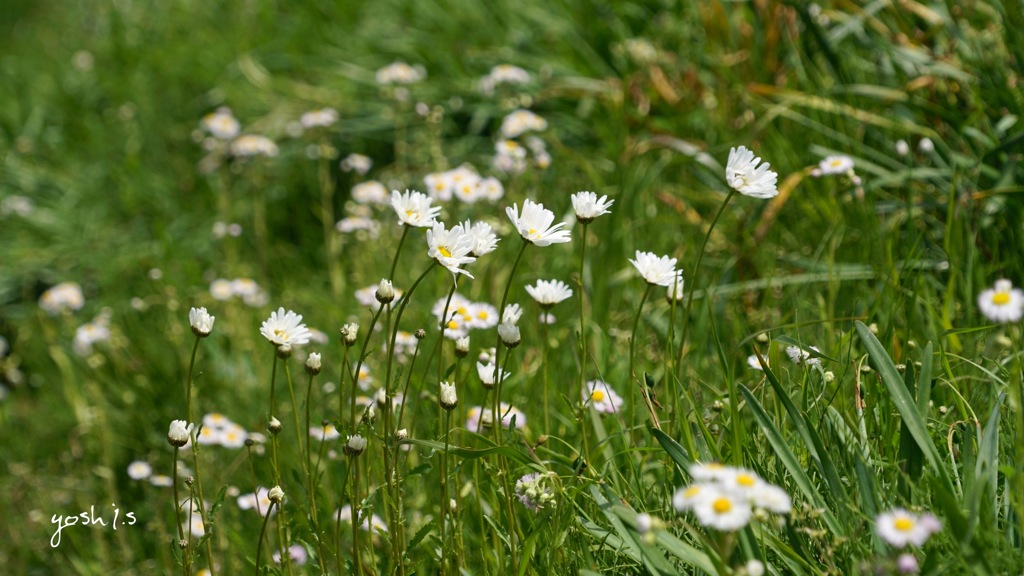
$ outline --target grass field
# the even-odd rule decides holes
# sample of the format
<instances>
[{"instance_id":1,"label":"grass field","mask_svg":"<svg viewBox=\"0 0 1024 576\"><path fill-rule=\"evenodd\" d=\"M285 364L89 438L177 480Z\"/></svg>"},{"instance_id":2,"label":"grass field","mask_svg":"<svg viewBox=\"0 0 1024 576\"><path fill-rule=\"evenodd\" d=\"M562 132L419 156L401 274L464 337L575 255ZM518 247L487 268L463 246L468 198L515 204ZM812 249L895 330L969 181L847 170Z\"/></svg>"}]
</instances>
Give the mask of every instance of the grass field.
<instances>
[{"instance_id":1,"label":"grass field","mask_svg":"<svg viewBox=\"0 0 1024 576\"><path fill-rule=\"evenodd\" d=\"M1024 302L1024 148L1024 4L1020 0L824 2L551 1L196 2L8 0L0 16L0 512L0 572L25 575L272 574L799 574L1019 574L1024 572L1024 430L1021 320ZM770 183L729 157L744 146L778 177ZM491 226L494 250L464 237L479 222ZM586 216L581 190L608 199Z\"/></svg>"}]
</instances>

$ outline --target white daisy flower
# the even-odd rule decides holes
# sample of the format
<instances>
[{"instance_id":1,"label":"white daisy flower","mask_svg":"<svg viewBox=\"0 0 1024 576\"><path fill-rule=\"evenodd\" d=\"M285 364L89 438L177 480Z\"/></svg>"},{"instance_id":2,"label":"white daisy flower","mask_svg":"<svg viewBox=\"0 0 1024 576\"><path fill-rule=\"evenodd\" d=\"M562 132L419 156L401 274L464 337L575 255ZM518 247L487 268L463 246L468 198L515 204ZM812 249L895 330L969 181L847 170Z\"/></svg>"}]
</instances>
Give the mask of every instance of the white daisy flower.
<instances>
[{"instance_id":1,"label":"white daisy flower","mask_svg":"<svg viewBox=\"0 0 1024 576\"><path fill-rule=\"evenodd\" d=\"M492 202L501 198L504 194L504 188L501 182L496 178L492 176L491 177L483 178L479 183L480 195L485 199Z\"/></svg>"},{"instance_id":2,"label":"white daisy flower","mask_svg":"<svg viewBox=\"0 0 1024 576\"><path fill-rule=\"evenodd\" d=\"M691 510L707 484L696 483L692 485L677 489L673 496L672 502L675 509L680 512Z\"/></svg>"},{"instance_id":3,"label":"white daisy flower","mask_svg":"<svg viewBox=\"0 0 1024 576\"><path fill-rule=\"evenodd\" d=\"M262 323L260 333L276 346L287 345L292 346L307 344L310 338L310 333L306 326L301 323L303 317L290 310L286 311L282 306L271 314L270 318Z\"/></svg>"},{"instance_id":4,"label":"white daisy flower","mask_svg":"<svg viewBox=\"0 0 1024 576\"><path fill-rule=\"evenodd\" d=\"M354 171L360 175L364 175L372 168L373 160L368 156L356 153L351 153L339 162L339 166L342 171L347 172Z\"/></svg>"},{"instance_id":5,"label":"white daisy flower","mask_svg":"<svg viewBox=\"0 0 1024 576\"><path fill-rule=\"evenodd\" d=\"M209 413L204 416L202 422L204 428L210 428L214 430L222 430L233 424L231 420L221 413Z\"/></svg>"},{"instance_id":6,"label":"white daisy flower","mask_svg":"<svg viewBox=\"0 0 1024 576\"><path fill-rule=\"evenodd\" d=\"M246 430L239 425L232 423L219 433L219 442L222 447L233 449L239 449L243 447L248 436Z\"/></svg>"},{"instance_id":7,"label":"white daisy flower","mask_svg":"<svg viewBox=\"0 0 1024 576\"><path fill-rule=\"evenodd\" d=\"M450 172L428 173L424 178L424 182L429 195L443 202L451 200L453 193L454 182Z\"/></svg>"},{"instance_id":8,"label":"white daisy flower","mask_svg":"<svg viewBox=\"0 0 1024 576\"><path fill-rule=\"evenodd\" d=\"M215 111L204 116L201 121L201 127L217 139L224 140L230 140L238 135L240 128L239 122L234 118L230 109L226 107L221 107Z\"/></svg>"},{"instance_id":9,"label":"white daisy flower","mask_svg":"<svg viewBox=\"0 0 1024 576\"><path fill-rule=\"evenodd\" d=\"M535 286L527 285L525 288L528 294L544 308L548 308L565 300L571 297L573 292L568 285L561 281L557 280L538 280Z\"/></svg>"},{"instance_id":10,"label":"white daisy flower","mask_svg":"<svg viewBox=\"0 0 1024 576\"><path fill-rule=\"evenodd\" d=\"M472 244L471 251L474 257L479 257L494 251L498 242L498 239L492 228L488 223L479 221L472 225L471 220L466 220L462 225Z\"/></svg>"},{"instance_id":11,"label":"white daisy flower","mask_svg":"<svg viewBox=\"0 0 1024 576\"><path fill-rule=\"evenodd\" d=\"M582 223L588 223L600 216L611 212L607 209L614 203L614 200L608 200L606 195L598 199L595 192L581 191L571 196L571 201L578 221Z\"/></svg>"},{"instance_id":12,"label":"white daisy flower","mask_svg":"<svg viewBox=\"0 0 1024 576\"><path fill-rule=\"evenodd\" d=\"M466 429L470 431L477 432L481 431L479 424L482 424L483 428L489 428L493 425L494 419L493 411L489 406L485 410L479 406L471 407L467 412L467 418ZM517 427L521 428L526 425L526 418L524 413L506 403L501 402L499 406L502 427L509 428L514 417Z\"/></svg>"},{"instance_id":13,"label":"white daisy flower","mask_svg":"<svg viewBox=\"0 0 1024 576\"><path fill-rule=\"evenodd\" d=\"M507 115L503 120L501 126L501 133L506 138L515 138L528 131L544 131L547 127L547 121L533 112L523 109L519 109Z\"/></svg>"},{"instance_id":14,"label":"white daisy flower","mask_svg":"<svg viewBox=\"0 0 1024 576\"><path fill-rule=\"evenodd\" d=\"M221 279L219 278L212 281L209 288L209 292L212 298L219 301L225 301L230 299L234 294L230 281L226 279Z\"/></svg>"},{"instance_id":15,"label":"white daisy flower","mask_svg":"<svg viewBox=\"0 0 1024 576\"><path fill-rule=\"evenodd\" d=\"M374 180L360 183L352 187L351 192L351 196L354 201L361 204L387 204L389 199L388 189L381 182Z\"/></svg>"},{"instance_id":16,"label":"white daisy flower","mask_svg":"<svg viewBox=\"0 0 1024 576\"><path fill-rule=\"evenodd\" d=\"M877 515L875 528L878 535L889 544L898 548L902 548L908 545L921 546L934 533L941 529L941 523L932 515L927 513L921 515L910 512L902 508L896 508Z\"/></svg>"},{"instance_id":17,"label":"white daisy flower","mask_svg":"<svg viewBox=\"0 0 1024 576\"><path fill-rule=\"evenodd\" d=\"M81 309L84 305L84 296L81 288L77 283L71 282L64 282L51 287L42 294L39 299L39 305L41 309L51 316L58 314L65 310L75 311Z\"/></svg>"},{"instance_id":18,"label":"white daisy flower","mask_svg":"<svg viewBox=\"0 0 1024 576\"><path fill-rule=\"evenodd\" d=\"M832 175L845 174L854 169L854 162L849 156L841 155L832 155L825 158L818 164L818 169L822 175Z\"/></svg>"},{"instance_id":19,"label":"white daisy flower","mask_svg":"<svg viewBox=\"0 0 1024 576\"><path fill-rule=\"evenodd\" d=\"M215 318L209 314L205 307L197 308L191 307L189 314L189 318L192 331L198 337L206 337L212 332L212 328L214 324Z\"/></svg>"},{"instance_id":20,"label":"white daisy flower","mask_svg":"<svg viewBox=\"0 0 1024 576\"><path fill-rule=\"evenodd\" d=\"M750 501L754 507L779 514L787 514L791 512L792 508L792 502L788 493L780 487L762 481L749 491Z\"/></svg>"},{"instance_id":21,"label":"white daisy flower","mask_svg":"<svg viewBox=\"0 0 1024 576\"><path fill-rule=\"evenodd\" d=\"M747 357L747 364L753 369L763 371L763 367L762 367L758 358L756 354L753 354ZM765 358L765 359L767 363L767 358Z\"/></svg>"},{"instance_id":22,"label":"white daisy flower","mask_svg":"<svg viewBox=\"0 0 1024 576\"><path fill-rule=\"evenodd\" d=\"M1013 287L1012 281L1005 279L995 281L994 287L983 291L978 298L978 305L981 312L988 320L1001 323L1018 322L1024 315L1024 291Z\"/></svg>"},{"instance_id":23,"label":"white daisy flower","mask_svg":"<svg viewBox=\"0 0 1024 576\"><path fill-rule=\"evenodd\" d=\"M127 473L130 478L134 480L142 480L150 478L152 474L152 467L147 462L141 461L134 461L127 467Z\"/></svg>"},{"instance_id":24,"label":"white daisy flower","mask_svg":"<svg viewBox=\"0 0 1024 576\"><path fill-rule=\"evenodd\" d=\"M429 227L434 225L437 216L440 212L441 207L431 207L433 199L417 191L407 191L403 194L393 189L391 201L393 207L401 223L416 227Z\"/></svg>"},{"instance_id":25,"label":"white daisy flower","mask_svg":"<svg viewBox=\"0 0 1024 576\"><path fill-rule=\"evenodd\" d=\"M589 402L592 407L599 412L612 414L617 412L621 409L622 403L621 397L606 383L599 380L586 382L586 390L583 391L583 398L584 402Z\"/></svg>"},{"instance_id":26,"label":"white daisy flower","mask_svg":"<svg viewBox=\"0 0 1024 576\"><path fill-rule=\"evenodd\" d=\"M230 143L230 150L232 155L240 157L250 157L262 155L269 157L274 157L278 155L278 147L271 139L258 135L241 135Z\"/></svg>"},{"instance_id":27,"label":"white daisy flower","mask_svg":"<svg viewBox=\"0 0 1024 576\"><path fill-rule=\"evenodd\" d=\"M729 467L717 462L709 463L695 463L690 466L689 473L694 480L704 482L716 482L721 480L731 473L731 467Z\"/></svg>"},{"instance_id":28,"label":"white daisy flower","mask_svg":"<svg viewBox=\"0 0 1024 576\"><path fill-rule=\"evenodd\" d=\"M171 487L173 484L173 479L166 475L154 475L149 478L151 485L158 487Z\"/></svg>"},{"instance_id":29,"label":"white daisy flower","mask_svg":"<svg viewBox=\"0 0 1024 576\"><path fill-rule=\"evenodd\" d=\"M523 314L523 311L518 303L508 303L506 306L502 314L501 322L509 322L517 325Z\"/></svg>"},{"instance_id":30,"label":"white daisy flower","mask_svg":"<svg viewBox=\"0 0 1024 576\"><path fill-rule=\"evenodd\" d=\"M397 61L376 71L375 78L378 84L384 85L401 84L411 84L419 82L426 78L426 70L421 66L412 66L402 61Z\"/></svg>"},{"instance_id":31,"label":"white daisy flower","mask_svg":"<svg viewBox=\"0 0 1024 576\"><path fill-rule=\"evenodd\" d=\"M630 261L648 284L664 286L668 286L675 281L677 273L675 269L676 259L665 256L660 257L650 252L642 252L638 250L635 252L636 260L630 259Z\"/></svg>"},{"instance_id":32,"label":"white daisy flower","mask_svg":"<svg viewBox=\"0 0 1024 576\"><path fill-rule=\"evenodd\" d=\"M747 525L752 515L752 508L746 499L714 485L707 485L701 489L698 495L693 502L692 510L703 525L717 530L730 532L739 530Z\"/></svg>"},{"instance_id":33,"label":"white daisy flower","mask_svg":"<svg viewBox=\"0 0 1024 576\"><path fill-rule=\"evenodd\" d=\"M673 302L680 302L683 300L685 283L682 270L677 270L674 281L668 284L666 294L666 299L670 304Z\"/></svg>"},{"instance_id":34,"label":"white daisy flower","mask_svg":"<svg viewBox=\"0 0 1024 576\"><path fill-rule=\"evenodd\" d=\"M498 311L493 305L486 303L471 303L468 308L467 313L468 313L467 326L472 329L487 329L492 328L498 325Z\"/></svg>"},{"instance_id":35,"label":"white daisy flower","mask_svg":"<svg viewBox=\"0 0 1024 576\"><path fill-rule=\"evenodd\" d=\"M340 220L336 223L335 228L339 233L346 234L363 231L368 232L371 238L376 238L379 233L380 226L378 222L366 216L349 216Z\"/></svg>"},{"instance_id":36,"label":"white daisy flower","mask_svg":"<svg viewBox=\"0 0 1024 576\"><path fill-rule=\"evenodd\" d=\"M737 148L731 148L727 163L726 172L726 179L729 186L742 194L756 198L766 199L776 196L778 192L776 186L778 174L769 170L770 164L766 163L761 164L761 159L755 157L752 151L741 146Z\"/></svg>"},{"instance_id":37,"label":"white daisy flower","mask_svg":"<svg viewBox=\"0 0 1024 576\"><path fill-rule=\"evenodd\" d=\"M499 368L495 371L495 367L493 363L486 363L477 362L477 369L478 375L484 387L489 389L493 388L496 382L505 380L512 374ZM495 378L495 374L497 374L497 378Z\"/></svg>"},{"instance_id":38,"label":"white daisy flower","mask_svg":"<svg viewBox=\"0 0 1024 576\"><path fill-rule=\"evenodd\" d=\"M551 244L568 242L572 239L568 230L561 230L567 223L562 222L552 226L555 216L551 211L544 208L543 204L539 204L529 200L525 200L521 215L517 204L506 208L506 213L514 227L525 240L538 246L547 246Z\"/></svg>"},{"instance_id":39,"label":"white daisy flower","mask_svg":"<svg viewBox=\"0 0 1024 576\"><path fill-rule=\"evenodd\" d=\"M78 327L76 331L72 346L74 351L81 356L87 356L92 353L94 344L109 340L111 336L110 330L104 318L98 318L94 320Z\"/></svg>"},{"instance_id":40,"label":"white daisy flower","mask_svg":"<svg viewBox=\"0 0 1024 576\"><path fill-rule=\"evenodd\" d=\"M477 259L469 255L473 247L472 239L466 233L462 225L455 225L449 230L445 230L444 224L440 222L435 222L431 230L427 230L426 235L428 247L428 255L455 275L460 274L473 278L471 274L460 267L473 262Z\"/></svg>"},{"instance_id":41,"label":"white daisy flower","mask_svg":"<svg viewBox=\"0 0 1024 576\"><path fill-rule=\"evenodd\" d=\"M812 357L811 353L796 346L786 346L785 352L792 362L798 365L810 365L821 366L821 359L817 357ZM819 348L812 346L807 347L815 352L820 352Z\"/></svg>"},{"instance_id":42,"label":"white daisy flower","mask_svg":"<svg viewBox=\"0 0 1024 576\"><path fill-rule=\"evenodd\" d=\"M316 439L323 441L335 440L340 437L340 432L331 424L329 423L320 427L310 427L309 432L310 436Z\"/></svg>"},{"instance_id":43,"label":"white daisy flower","mask_svg":"<svg viewBox=\"0 0 1024 576\"><path fill-rule=\"evenodd\" d=\"M300 117L299 121L302 127L306 129L321 127L329 127L338 121L338 115L337 111L331 108L322 108L324 109L315 110L304 113Z\"/></svg>"}]
</instances>

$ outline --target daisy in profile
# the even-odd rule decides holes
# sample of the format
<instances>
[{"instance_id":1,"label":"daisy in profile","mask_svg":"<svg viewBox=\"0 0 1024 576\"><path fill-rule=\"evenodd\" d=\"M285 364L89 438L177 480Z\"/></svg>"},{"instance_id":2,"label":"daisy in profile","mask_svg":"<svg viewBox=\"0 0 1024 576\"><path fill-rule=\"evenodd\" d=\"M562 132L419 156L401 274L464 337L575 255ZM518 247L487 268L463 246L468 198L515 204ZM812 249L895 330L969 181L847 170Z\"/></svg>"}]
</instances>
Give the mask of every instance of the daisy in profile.
<instances>
[{"instance_id":1,"label":"daisy in profile","mask_svg":"<svg viewBox=\"0 0 1024 576\"><path fill-rule=\"evenodd\" d=\"M642 252L638 250L635 252L636 260L630 259L630 261L648 284L664 286L669 286L676 280L677 274L675 267L676 263L676 259L665 256L660 257L650 252Z\"/></svg>"},{"instance_id":2,"label":"daisy in profile","mask_svg":"<svg viewBox=\"0 0 1024 576\"><path fill-rule=\"evenodd\" d=\"M250 157L261 156L274 157L278 155L278 146L271 140L263 136L248 134L240 136L231 142L230 146L230 150L233 155L237 157Z\"/></svg>"},{"instance_id":3,"label":"daisy in profile","mask_svg":"<svg viewBox=\"0 0 1024 576\"><path fill-rule=\"evenodd\" d=\"M290 310L286 311L282 306L271 314L270 318L263 322L260 329L260 333L276 346L289 345L289 346L302 345L308 343L311 335L307 327L301 323L303 317Z\"/></svg>"},{"instance_id":4,"label":"daisy in profile","mask_svg":"<svg viewBox=\"0 0 1024 576\"><path fill-rule=\"evenodd\" d=\"M920 547L934 533L941 529L941 523L930 513L920 514L912 513L902 508L896 508L877 515L876 521L876 533L889 544L898 548L904 548L909 544Z\"/></svg>"},{"instance_id":5,"label":"daisy in profile","mask_svg":"<svg viewBox=\"0 0 1024 576\"><path fill-rule=\"evenodd\" d=\"M478 362L477 365L477 372L483 386L488 389L492 389L497 381L504 381L512 374L499 368L495 371L495 364Z\"/></svg>"},{"instance_id":6,"label":"daisy in profile","mask_svg":"<svg viewBox=\"0 0 1024 576\"><path fill-rule=\"evenodd\" d=\"M401 224L416 227L432 227L441 208L431 206L433 199L421 192L408 190L403 194L393 189L391 200L392 205L399 219Z\"/></svg>"},{"instance_id":7,"label":"daisy in profile","mask_svg":"<svg viewBox=\"0 0 1024 576\"><path fill-rule=\"evenodd\" d=\"M755 157L753 152L742 146L738 148L731 148L727 163L726 172L726 180L730 187L744 195L762 199L772 198L778 194L776 186L778 174L770 170L770 163L761 163L760 157Z\"/></svg>"},{"instance_id":8,"label":"daisy in profile","mask_svg":"<svg viewBox=\"0 0 1024 576\"><path fill-rule=\"evenodd\" d=\"M464 274L472 279L473 276L460 267L473 262L477 259L469 255L474 247L471 239L466 233L462 225L456 225L446 231L444 224L440 222L434 222L432 229L426 231L428 250L428 256L434 259L439 264L449 270L453 275Z\"/></svg>"},{"instance_id":9,"label":"daisy in profile","mask_svg":"<svg viewBox=\"0 0 1024 576\"><path fill-rule=\"evenodd\" d=\"M1001 279L996 281L993 287L982 292L978 298L978 305L981 312L988 320L1000 323L1018 322L1024 315L1024 291L1013 287L1011 280Z\"/></svg>"},{"instance_id":10,"label":"daisy in profile","mask_svg":"<svg viewBox=\"0 0 1024 576\"><path fill-rule=\"evenodd\" d=\"M612 414L616 413L621 409L622 403L621 397L606 383L599 380L587 382L586 388L583 392L583 401L590 404L597 412Z\"/></svg>"},{"instance_id":11,"label":"daisy in profile","mask_svg":"<svg viewBox=\"0 0 1024 576\"><path fill-rule=\"evenodd\" d=\"M561 222L553 226L554 213L544 208L543 204L536 203L525 199L521 214L517 204L506 208L506 213L515 228L524 240L541 247L557 243L565 243L571 241L569 230L561 230L567 223Z\"/></svg>"},{"instance_id":12,"label":"daisy in profile","mask_svg":"<svg viewBox=\"0 0 1024 576\"><path fill-rule=\"evenodd\" d=\"M479 221L474 224L468 219L462 225L472 244L471 252L473 256L479 257L494 251L498 242L498 239L491 226L485 222Z\"/></svg>"},{"instance_id":13,"label":"daisy in profile","mask_svg":"<svg viewBox=\"0 0 1024 576\"><path fill-rule=\"evenodd\" d=\"M389 199L387 188L381 182L374 180L360 183L353 186L350 193L353 200L360 204L387 204Z\"/></svg>"},{"instance_id":14,"label":"daisy in profile","mask_svg":"<svg viewBox=\"0 0 1024 576\"><path fill-rule=\"evenodd\" d=\"M614 200L608 200L606 195L598 198L596 193L587 191L581 191L571 196L571 201L578 221L585 224L590 223L599 216L610 213L608 209L614 202Z\"/></svg>"},{"instance_id":15,"label":"daisy in profile","mask_svg":"<svg viewBox=\"0 0 1024 576\"><path fill-rule=\"evenodd\" d=\"M573 292L569 286L563 282L558 280L538 280L536 284L532 286L528 285L525 288L528 294L543 308L547 309L571 297Z\"/></svg>"}]
</instances>

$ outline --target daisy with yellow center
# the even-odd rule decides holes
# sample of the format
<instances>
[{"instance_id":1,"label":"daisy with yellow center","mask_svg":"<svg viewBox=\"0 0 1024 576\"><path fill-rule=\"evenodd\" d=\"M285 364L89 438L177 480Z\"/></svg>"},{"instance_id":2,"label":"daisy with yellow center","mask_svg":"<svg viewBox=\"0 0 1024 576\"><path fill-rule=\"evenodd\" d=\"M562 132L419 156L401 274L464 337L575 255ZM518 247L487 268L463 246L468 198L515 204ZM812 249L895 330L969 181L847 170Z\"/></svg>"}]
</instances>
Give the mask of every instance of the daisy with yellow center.
<instances>
[{"instance_id":1,"label":"daisy with yellow center","mask_svg":"<svg viewBox=\"0 0 1024 576\"><path fill-rule=\"evenodd\" d=\"M433 199L417 191L407 191L403 194L393 189L391 203L401 224L416 227L432 227L441 209L439 206L432 206Z\"/></svg>"},{"instance_id":2,"label":"daisy with yellow center","mask_svg":"<svg viewBox=\"0 0 1024 576\"><path fill-rule=\"evenodd\" d=\"M461 225L455 225L450 230L446 230L444 224L440 222L435 222L432 228L426 232L428 248L428 255L455 275L464 274L472 278L473 276L460 267L476 260L474 256L469 255L472 249L472 242Z\"/></svg>"},{"instance_id":3,"label":"daisy with yellow center","mask_svg":"<svg viewBox=\"0 0 1024 576\"><path fill-rule=\"evenodd\" d=\"M901 508L895 508L879 515L876 519L876 532L887 543L898 548L902 548L908 545L921 546L934 533L941 529L941 523L930 513L916 514Z\"/></svg>"},{"instance_id":4,"label":"daisy with yellow center","mask_svg":"<svg viewBox=\"0 0 1024 576\"><path fill-rule=\"evenodd\" d=\"M583 400L585 404L589 404L598 412L611 414L617 412L621 409L623 402L620 396L606 383L600 380L588 381L583 392Z\"/></svg>"},{"instance_id":5,"label":"daisy with yellow center","mask_svg":"<svg viewBox=\"0 0 1024 576\"><path fill-rule=\"evenodd\" d=\"M270 318L262 323L260 333L276 346L287 345L291 346L308 344L311 334L309 330L302 322L302 316L290 310L286 311L282 306L271 314Z\"/></svg>"},{"instance_id":6,"label":"daisy with yellow center","mask_svg":"<svg viewBox=\"0 0 1024 576\"><path fill-rule=\"evenodd\" d=\"M978 305L981 312L989 321L1001 323L1018 322L1024 315L1024 291L1014 287L1011 281L1006 279L1001 279L996 281L993 287L982 292L978 298Z\"/></svg>"},{"instance_id":7,"label":"daisy with yellow center","mask_svg":"<svg viewBox=\"0 0 1024 576\"><path fill-rule=\"evenodd\" d=\"M561 229L567 225L564 221L552 226L555 218L553 212L544 208L543 204L536 203L525 199L521 214L517 204L506 208L506 214L523 239L538 246L546 246L557 243L565 243L571 241L570 231Z\"/></svg>"},{"instance_id":8,"label":"daisy with yellow center","mask_svg":"<svg viewBox=\"0 0 1024 576\"><path fill-rule=\"evenodd\" d=\"M747 500L715 485L706 485L694 499L692 508L694 513L702 524L707 527L722 531L735 531L741 529L747 525L752 515L752 508Z\"/></svg>"}]
</instances>

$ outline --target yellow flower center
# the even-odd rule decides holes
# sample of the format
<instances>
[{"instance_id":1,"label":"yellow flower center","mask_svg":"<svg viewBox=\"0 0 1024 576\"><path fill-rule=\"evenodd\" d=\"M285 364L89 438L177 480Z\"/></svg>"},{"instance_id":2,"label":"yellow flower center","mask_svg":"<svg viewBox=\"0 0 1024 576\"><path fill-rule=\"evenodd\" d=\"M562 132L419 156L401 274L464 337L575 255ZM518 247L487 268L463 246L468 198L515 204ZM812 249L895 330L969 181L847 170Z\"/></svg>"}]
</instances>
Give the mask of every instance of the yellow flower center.
<instances>
[{"instance_id":1,"label":"yellow flower center","mask_svg":"<svg viewBox=\"0 0 1024 576\"><path fill-rule=\"evenodd\" d=\"M528 230L528 236L533 237L535 237L537 234L537 230L532 228Z\"/></svg>"},{"instance_id":2,"label":"yellow flower center","mask_svg":"<svg viewBox=\"0 0 1024 576\"><path fill-rule=\"evenodd\" d=\"M275 329L273 333L277 337L281 339L286 339L287 333L285 330L279 329Z\"/></svg>"},{"instance_id":3,"label":"yellow flower center","mask_svg":"<svg viewBox=\"0 0 1024 576\"><path fill-rule=\"evenodd\" d=\"M438 249L439 253L443 255L444 257L449 258L452 256L451 252L445 247L443 246L439 246Z\"/></svg>"},{"instance_id":4,"label":"yellow flower center","mask_svg":"<svg viewBox=\"0 0 1024 576\"><path fill-rule=\"evenodd\" d=\"M600 390L594 390L591 395L591 399L595 402L602 402L605 397L605 393Z\"/></svg>"},{"instance_id":5,"label":"yellow flower center","mask_svg":"<svg viewBox=\"0 0 1024 576\"><path fill-rule=\"evenodd\" d=\"M695 485L687 488L684 492L684 497L688 499L695 497L701 491L701 487L699 485Z\"/></svg>"},{"instance_id":6,"label":"yellow flower center","mask_svg":"<svg viewBox=\"0 0 1024 576\"><path fill-rule=\"evenodd\" d=\"M996 292L992 297L992 303L1000 306L1008 304L1010 300L1010 294L1007 292Z\"/></svg>"},{"instance_id":7,"label":"yellow flower center","mask_svg":"<svg viewBox=\"0 0 1024 576\"><path fill-rule=\"evenodd\" d=\"M754 486L756 482L754 478L750 475L746 474L739 474L736 478L736 482L740 485L748 488Z\"/></svg>"},{"instance_id":8,"label":"yellow flower center","mask_svg":"<svg viewBox=\"0 0 1024 576\"><path fill-rule=\"evenodd\" d=\"M830 163L831 168L832 167L838 167L842 165L842 161L839 159L833 159Z\"/></svg>"},{"instance_id":9,"label":"yellow flower center","mask_svg":"<svg viewBox=\"0 0 1024 576\"><path fill-rule=\"evenodd\" d=\"M905 517L900 517L895 520L893 524L895 529L901 532L906 532L911 530L914 526L914 522L912 519Z\"/></svg>"},{"instance_id":10,"label":"yellow flower center","mask_svg":"<svg viewBox=\"0 0 1024 576\"><path fill-rule=\"evenodd\" d=\"M725 514L731 511L733 506L731 500L725 497L720 497L715 500L712 505L713 510L718 514Z\"/></svg>"},{"instance_id":11,"label":"yellow flower center","mask_svg":"<svg viewBox=\"0 0 1024 576\"><path fill-rule=\"evenodd\" d=\"M448 322L447 327L449 329L454 330L458 328L458 323L453 319Z\"/></svg>"},{"instance_id":12,"label":"yellow flower center","mask_svg":"<svg viewBox=\"0 0 1024 576\"><path fill-rule=\"evenodd\" d=\"M478 312L477 317L481 320L487 320L489 316L488 312L486 310L482 310Z\"/></svg>"},{"instance_id":13,"label":"yellow flower center","mask_svg":"<svg viewBox=\"0 0 1024 576\"><path fill-rule=\"evenodd\" d=\"M418 213L414 210L406 210L405 212L407 216L408 217L412 218Z\"/></svg>"}]
</instances>

